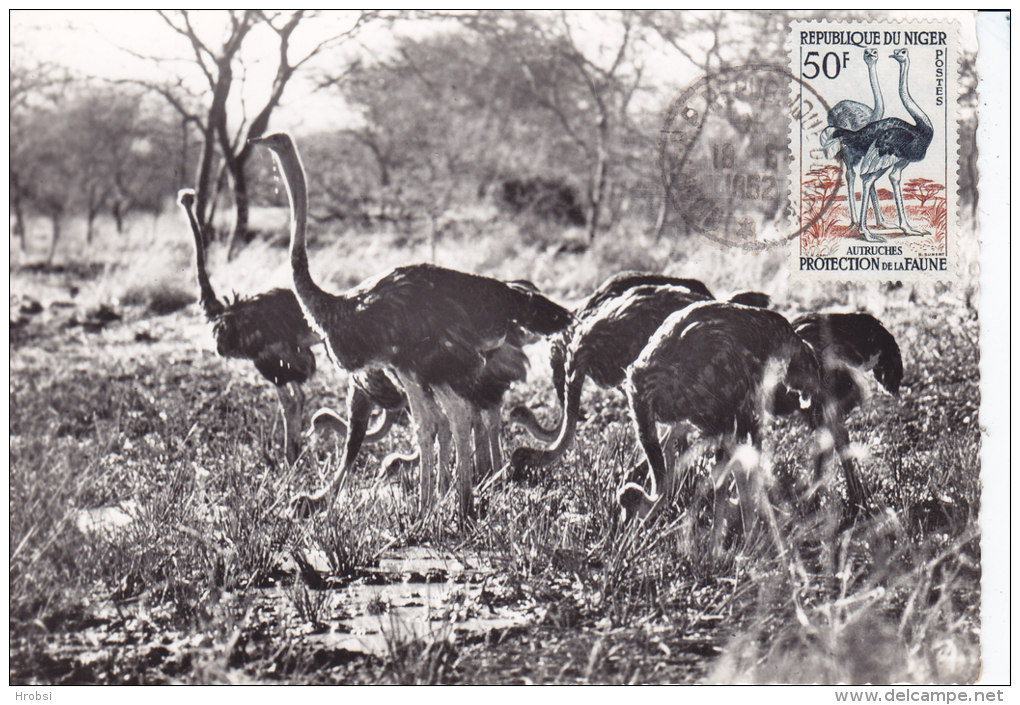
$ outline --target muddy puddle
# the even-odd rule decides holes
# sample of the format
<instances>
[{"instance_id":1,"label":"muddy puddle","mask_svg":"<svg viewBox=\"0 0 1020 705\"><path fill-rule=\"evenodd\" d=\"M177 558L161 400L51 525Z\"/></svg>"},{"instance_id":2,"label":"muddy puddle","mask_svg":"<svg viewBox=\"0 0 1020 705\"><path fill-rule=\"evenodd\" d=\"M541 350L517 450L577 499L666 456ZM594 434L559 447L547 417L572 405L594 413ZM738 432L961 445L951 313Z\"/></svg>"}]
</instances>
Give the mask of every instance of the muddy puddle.
<instances>
[{"instance_id":1,"label":"muddy puddle","mask_svg":"<svg viewBox=\"0 0 1020 705\"><path fill-rule=\"evenodd\" d=\"M517 603L495 566L483 556L421 546L386 549L374 567L362 569L356 579L335 580L329 576L329 563L324 554L306 548L299 557L323 582L314 588L307 586L293 557L285 557L278 566L284 574L294 575L294 580L260 591L258 616L279 624L288 624L306 645L330 651L346 651L382 657L392 656L394 650L410 642L432 642L485 636L491 632L522 625L529 619L530 612L505 605ZM111 539L130 527L140 510L132 502L71 512L71 522L81 534Z\"/></svg>"},{"instance_id":2,"label":"muddy puddle","mask_svg":"<svg viewBox=\"0 0 1020 705\"><path fill-rule=\"evenodd\" d=\"M308 642L330 649L339 649L380 656L391 654L395 648L412 641L433 641L484 635L490 632L524 624L528 615L507 607L492 606L490 597L500 589L492 583L496 573L481 556L454 556L425 546L390 550L380 558L378 565L350 584L330 590L320 617L322 631L305 637Z\"/></svg>"}]
</instances>

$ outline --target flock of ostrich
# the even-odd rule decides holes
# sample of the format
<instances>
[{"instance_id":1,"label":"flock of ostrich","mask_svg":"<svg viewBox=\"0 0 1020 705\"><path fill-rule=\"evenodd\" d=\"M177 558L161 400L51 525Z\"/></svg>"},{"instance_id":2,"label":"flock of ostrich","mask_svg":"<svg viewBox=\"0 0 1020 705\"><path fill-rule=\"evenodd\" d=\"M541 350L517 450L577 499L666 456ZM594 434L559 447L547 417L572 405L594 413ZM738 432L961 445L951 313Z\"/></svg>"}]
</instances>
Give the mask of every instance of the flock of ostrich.
<instances>
[{"instance_id":1,"label":"flock of ostrich","mask_svg":"<svg viewBox=\"0 0 1020 705\"><path fill-rule=\"evenodd\" d=\"M344 450L332 480L317 493L295 496L291 506L303 518L332 507L355 463L361 445L381 438L400 415L408 413L418 446L414 455L383 460L383 474L394 460L418 461L418 516L428 516L452 491L462 519L473 516L475 488L502 475L517 482L543 470L569 450L580 418L584 379L623 391L645 458L624 481L616 496L624 517L648 517L676 498L679 470L695 435L718 440L720 461L748 441L760 449L762 422L769 416L800 416L812 432L829 433L813 457L816 485L830 460L840 464L845 479L848 516L868 508L869 495L850 454L845 416L868 395L867 371L890 393L897 393L904 372L899 347L887 329L868 313L808 313L790 321L772 309L768 295L746 291L718 301L700 280L625 271L612 277L572 311L552 301L527 280L505 281L428 264L395 267L342 294L326 293L311 277L306 246L308 203L306 177L294 140L285 132L252 139L272 152L285 182L292 217L289 249L294 287L229 301L216 298L206 270L202 233L193 212L194 192L185 189L178 195L195 237L200 301L222 356L252 360L260 373L277 387L284 420L284 448L289 463L299 456L304 402L301 386L316 370L312 346L322 342L332 362L347 373L346 417L325 408L315 414L312 427L343 432ZM545 428L526 406L510 409L509 420L525 427L542 447L518 447L505 464L500 439L504 396L512 384L526 379L528 359L523 347L543 337L550 339L552 378L562 410L558 428Z\"/></svg>"},{"instance_id":2,"label":"flock of ostrich","mask_svg":"<svg viewBox=\"0 0 1020 705\"><path fill-rule=\"evenodd\" d=\"M888 228L881 210L875 184L880 177L888 175L892 186L899 227L907 235L925 234L911 226L907 218L902 189L902 172L908 164L923 161L934 134L932 123L910 95L908 87L909 55L907 48L896 49L890 57L899 63L899 96L905 109L916 122L912 124L898 118L884 118L884 102L877 74L878 51L870 47L864 49L864 60L867 65L874 103L873 107L851 100L839 101L828 113L828 126L820 135L821 145L830 158L838 156L843 163L851 225L859 230L866 241L883 243L886 237L872 232L866 223L869 204L874 211L877 228ZM854 183L858 175L862 178L861 203L857 209Z\"/></svg>"}]
</instances>

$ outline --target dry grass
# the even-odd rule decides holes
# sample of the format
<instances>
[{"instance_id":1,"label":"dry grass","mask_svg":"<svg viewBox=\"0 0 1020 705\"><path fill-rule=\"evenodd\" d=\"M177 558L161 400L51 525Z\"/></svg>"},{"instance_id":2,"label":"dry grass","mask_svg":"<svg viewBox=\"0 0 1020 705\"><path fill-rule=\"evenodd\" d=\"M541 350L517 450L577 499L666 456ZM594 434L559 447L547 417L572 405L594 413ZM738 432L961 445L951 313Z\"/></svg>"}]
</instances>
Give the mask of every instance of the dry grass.
<instances>
[{"instance_id":1,"label":"dry grass","mask_svg":"<svg viewBox=\"0 0 1020 705\"><path fill-rule=\"evenodd\" d=\"M979 626L978 333L973 283L963 287L790 284L783 251L749 255L695 240L665 237L657 244L636 228L605 237L582 254L556 254L561 233L535 232L519 247L515 225L495 221L483 235L447 236L435 243L438 263L507 278L530 278L559 300L572 303L620 268L656 269L701 278L720 296L737 289L762 289L784 313L821 309L868 310L886 323L902 345L907 373L899 399L876 393L850 420L851 437L861 445L863 472L882 506L873 520L839 532L834 500L811 511L773 490L776 524L771 532L712 531L715 508L728 506L725 489L686 510L666 511L650 526L619 523L614 491L639 455L620 393L587 389L578 442L536 487L496 486L480 499L480 520L464 530L448 507L432 522L416 522L408 498L395 489L366 495L382 456L410 442L406 427L361 454L352 487L331 516L292 521L283 500L299 489L318 486L336 458L327 443L308 451L292 470L281 463L274 394L249 366L216 358L196 306L156 316L193 289L190 237L177 213L137 224L116 249L108 231L92 251L76 250L68 260L97 262L98 276L12 270L12 295L49 302L71 298L80 309L107 303L125 317L96 334L64 327L57 308L28 321L26 336L11 349L11 681L16 683L125 682L776 682L967 682L977 675ZM475 603L450 609L446 625L422 639L395 622L387 626L388 654L365 656L324 646L311 637L340 618L334 587L364 578L385 547L420 545L481 557L493 565ZM432 243L397 233L319 233L312 269L327 288L340 289L388 266L429 258ZM214 250L212 267L217 291L249 293L288 282L286 249L255 243L229 264ZM804 426L777 423L758 467L764 478L802 475L811 449ZM472 638L455 630L467 614L503 609L525 616L524 625ZM342 408L342 378L322 356L309 401ZM552 403L544 359L537 353L531 381L508 400ZM286 567L312 551L324 557L318 572ZM524 440L508 427L504 437L510 449Z\"/></svg>"}]
</instances>

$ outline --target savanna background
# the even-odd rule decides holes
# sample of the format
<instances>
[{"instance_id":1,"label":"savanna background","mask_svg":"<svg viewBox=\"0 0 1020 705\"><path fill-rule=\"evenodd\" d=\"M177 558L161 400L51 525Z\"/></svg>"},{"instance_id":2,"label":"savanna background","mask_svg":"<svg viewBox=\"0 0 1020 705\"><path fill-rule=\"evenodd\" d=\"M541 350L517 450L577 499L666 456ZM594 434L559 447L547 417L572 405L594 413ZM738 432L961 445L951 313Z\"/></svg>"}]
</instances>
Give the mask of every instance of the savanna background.
<instances>
[{"instance_id":1,"label":"savanna background","mask_svg":"<svg viewBox=\"0 0 1020 705\"><path fill-rule=\"evenodd\" d=\"M663 196L656 148L662 112L679 89L707 71L751 61L783 64L785 13L275 13L12 13L10 81L10 683L18 684L119 683L390 683L971 682L980 670L979 426L974 53L964 53L960 169L963 278L959 284L790 284L782 248L756 253L725 249L688 233ZM700 278L718 295L741 289L765 290L785 315L817 310L866 310L881 319L899 341L907 374L898 398L875 392L848 420L863 475L876 494L878 512L851 528L838 526L836 502L806 509L774 479L806 475L813 443L803 425L775 422L758 465L776 510L772 534L712 531L730 503L727 486L685 511L665 512L649 526L620 523L614 491L639 455L620 392L587 388L575 447L534 487L495 484L481 495L478 521L463 527L449 505L428 522L416 521L403 483L373 484L381 457L412 442L406 424L362 452L352 485L331 514L297 522L286 507L292 493L319 486L338 458L335 438L316 439L293 467L283 461L275 393L248 363L217 358L207 324L195 303L194 244L173 196L182 187L196 188L216 292L249 294L288 283L286 196L267 154L247 147L247 138L278 128L294 132L310 179L312 272L326 289L341 290L396 264L425 261L507 279L529 278L556 301L573 305L615 272L634 268ZM507 403L528 402L548 422L558 417L543 344L537 344L528 385L512 390ZM308 386L309 405L342 408L345 378L319 351L319 372ZM104 62L83 68L58 50L71 38L91 44ZM503 439L508 450L526 439L508 424Z\"/></svg>"}]
</instances>

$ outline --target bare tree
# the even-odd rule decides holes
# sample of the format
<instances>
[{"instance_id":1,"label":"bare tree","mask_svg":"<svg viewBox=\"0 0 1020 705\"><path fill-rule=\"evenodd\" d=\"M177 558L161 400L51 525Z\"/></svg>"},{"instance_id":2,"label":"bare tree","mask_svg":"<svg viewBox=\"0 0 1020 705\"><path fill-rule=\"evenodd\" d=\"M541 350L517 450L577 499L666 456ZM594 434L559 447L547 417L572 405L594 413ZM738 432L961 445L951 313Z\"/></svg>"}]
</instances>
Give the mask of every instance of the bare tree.
<instances>
[{"instance_id":1,"label":"bare tree","mask_svg":"<svg viewBox=\"0 0 1020 705\"><path fill-rule=\"evenodd\" d=\"M554 123L582 154L585 165L589 239L594 239L601 226L608 193L612 191L612 147L629 128L628 111L631 101L641 82L643 68L637 63L634 47L640 36L637 15L629 10L596 17L607 29L619 28L609 45L591 48L577 41L576 15L561 11L551 23L548 16L522 12L492 14L480 13L463 18L464 23L492 41L502 53L516 64L526 87L535 103L554 117Z\"/></svg>"},{"instance_id":2,"label":"bare tree","mask_svg":"<svg viewBox=\"0 0 1020 705\"><path fill-rule=\"evenodd\" d=\"M263 133L267 129L271 115L280 102L287 86L297 71L314 57L354 36L365 23L377 14L373 12L360 12L346 28L320 41L297 56L292 56L293 36L300 26L315 15L304 11L272 12L252 10L233 10L228 12L224 38L218 43L207 41L196 28L190 11L159 12L167 26L187 40L193 62L198 67L205 82L203 91L196 95L187 91L183 77L171 83L146 84L165 98L180 114L185 122L196 127L201 135L202 147L195 183L197 193L196 214L204 231L211 220L217 185L227 178L230 184L236 216L229 240L228 257L247 235L249 215L249 194L245 168L251 153L248 140ZM275 55L275 73L266 100L250 116L242 100L240 115L229 115L230 97L242 93L246 75L243 48L255 42L250 38L257 33L259 56ZM267 32L274 39L271 46L266 41Z\"/></svg>"},{"instance_id":3,"label":"bare tree","mask_svg":"<svg viewBox=\"0 0 1020 705\"><path fill-rule=\"evenodd\" d=\"M13 233L19 238L21 251L27 251L27 233L26 210L32 197L35 171L39 164L36 158L37 150L44 141L38 129L39 123L34 119L40 109L48 110L54 107L70 80L68 73L61 67L44 62L26 61L22 52L16 52L13 46L9 77L9 123L10 143L9 166L9 197L14 219Z\"/></svg>"}]
</instances>

